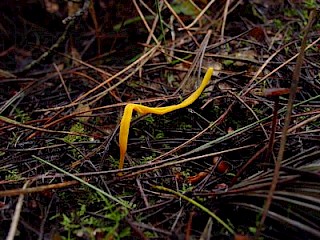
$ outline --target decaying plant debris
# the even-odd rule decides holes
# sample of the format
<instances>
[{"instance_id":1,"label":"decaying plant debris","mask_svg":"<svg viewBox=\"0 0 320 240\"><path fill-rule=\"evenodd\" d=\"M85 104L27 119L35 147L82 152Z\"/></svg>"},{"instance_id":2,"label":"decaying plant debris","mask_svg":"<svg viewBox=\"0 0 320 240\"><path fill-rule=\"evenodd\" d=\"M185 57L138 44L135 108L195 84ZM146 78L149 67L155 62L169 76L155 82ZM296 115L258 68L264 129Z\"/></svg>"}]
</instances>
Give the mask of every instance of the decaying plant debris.
<instances>
[{"instance_id":1,"label":"decaying plant debris","mask_svg":"<svg viewBox=\"0 0 320 240\"><path fill-rule=\"evenodd\" d=\"M319 24L317 20L318 1L256 1L188 0L76 1L33 0L29 1L4 1L0 3L0 179L1 239L266 239L320 239L320 135ZM124 169L119 170L119 125L124 108L128 103L141 104L151 107L165 107L179 104L199 86L208 67L214 67L214 73L209 84L199 98L189 106L163 115L134 115L130 130L128 148ZM295 95L291 117L286 132L284 156L278 157L290 93ZM291 88L292 79L299 80L298 89ZM279 173L275 167L278 158Z\"/></svg>"}]
</instances>

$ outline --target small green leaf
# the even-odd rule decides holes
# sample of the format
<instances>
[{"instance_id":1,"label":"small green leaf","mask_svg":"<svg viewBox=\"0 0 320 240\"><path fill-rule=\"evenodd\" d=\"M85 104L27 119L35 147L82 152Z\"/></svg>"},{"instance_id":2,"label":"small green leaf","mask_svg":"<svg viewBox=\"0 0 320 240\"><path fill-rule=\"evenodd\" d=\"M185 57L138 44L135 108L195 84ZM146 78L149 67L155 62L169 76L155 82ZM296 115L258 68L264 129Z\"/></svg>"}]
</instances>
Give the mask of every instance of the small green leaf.
<instances>
[{"instance_id":1,"label":"small green leaf","mask_svg":"<svg viewBox=\"0 0 320 240\"><path fill-rule=\"evenodd\" d=\"M188 16L194 16L194 17L198 15L199 14L199 10L193 5L192 4L190 1L186 0L174 0L172 3L172 7L175 11L177 14L181 13Z\"/></svg>"}]
</instances>

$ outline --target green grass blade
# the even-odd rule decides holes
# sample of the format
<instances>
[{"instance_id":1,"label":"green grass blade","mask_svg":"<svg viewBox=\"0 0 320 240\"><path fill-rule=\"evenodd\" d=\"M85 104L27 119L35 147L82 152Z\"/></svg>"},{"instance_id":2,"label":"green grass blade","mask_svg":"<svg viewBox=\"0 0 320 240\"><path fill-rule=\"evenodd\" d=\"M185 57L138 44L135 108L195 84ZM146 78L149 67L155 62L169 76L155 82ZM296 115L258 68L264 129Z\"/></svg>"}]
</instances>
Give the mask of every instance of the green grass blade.
<instances>
[{"instance_id":1,"label":"green grass blade","mask_svg":"<svg viewBox=\"0 0 320 240\"><path fill-rule=\"evenodd\" d=\"M34 155L32 155L33 158L37 160L50 166L51 167L76 180L90 188L94 190L113 201L120 204L121 205L126 208L131 208L128 203L124 202L124 201L113 196L100 189L93 185L74 175L68 172L49 162L41 158Z\"/></svg>"},{"instance_id":2,"label":"green grass blade","mask_svg":"<svg viewBox=\"0 0 320 240\"><path fill-rule=\"evenodd\" d=\"M155 188L162 191L166 191L176 195L189 202L200 209L205 212L212 217L219 223L223 226L224 226L227 231L234 235L235 233L235 231L226 223L214 213L209 210L209 209L192 199L178 192L168 188L161 186L152 186Z\"/></svg>"}]
</instances>

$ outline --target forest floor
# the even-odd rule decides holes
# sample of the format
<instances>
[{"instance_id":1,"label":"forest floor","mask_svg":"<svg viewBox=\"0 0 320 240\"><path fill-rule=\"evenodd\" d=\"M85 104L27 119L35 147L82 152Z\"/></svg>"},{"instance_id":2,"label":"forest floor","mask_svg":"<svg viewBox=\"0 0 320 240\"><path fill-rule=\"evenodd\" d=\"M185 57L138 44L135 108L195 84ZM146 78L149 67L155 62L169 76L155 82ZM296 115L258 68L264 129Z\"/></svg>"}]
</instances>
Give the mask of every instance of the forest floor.
<instances>
[{"instance_id":1,"label":"forest floor","mask_svg":"<svg viewBox=\"0 0 320 240\"><path fill-rule=\"evenodd\" d=\"M31 0L27 1L0 1L0 239L186 239L320 239L320 24L316 15L320 5L319 1L199 0L134 0L130 1L90 0L78 1ZM190 105L165 113L155 114L144 112L122 115L128 103L141 104L159 110L182 103L185 99ZM211 67L215 70L206 87L199 97L192 94L200 85L205 74ZM120 163L120 147L124 152L127 145L123 169ZM130 123L130 131L120 124L122 117L126 123ZM126 143L126 130L129 134Z\"/></svg>"}]
</instances>

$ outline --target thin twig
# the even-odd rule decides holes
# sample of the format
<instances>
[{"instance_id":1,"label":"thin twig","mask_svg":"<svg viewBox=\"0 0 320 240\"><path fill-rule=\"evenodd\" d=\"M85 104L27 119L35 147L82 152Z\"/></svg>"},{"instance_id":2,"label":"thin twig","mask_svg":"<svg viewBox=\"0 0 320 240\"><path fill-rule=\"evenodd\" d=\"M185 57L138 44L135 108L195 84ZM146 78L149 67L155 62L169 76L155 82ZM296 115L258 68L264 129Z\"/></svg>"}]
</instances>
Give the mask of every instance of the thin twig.
<instances>
[{"instance_id":1,"label":"thin twig","mask_svg":"<svg viewBox=\"0 0 320 240\"><path fill-rule=\"evenodd\" d=\"M58 74L63 86L68 98L71 103L72 101L72 99L69 92L63 77L60 70L56 64L57 63L53 63L53 65Z\"/></svg>"},{"instance_id":2,"label":"thin twig","mask_svg":"<svg viewBox=\"0 0 320 240\"><path fill-rule=\"evenodd\" d=\"M20 218L20 214L22 209L24 197L24 195L22 192L19 196L16 206L15 210L10 227L10 229L7 237L6 240L14 240L17 229L18 223ZM23 187L23 189L26 189L29 184L29 180L28 182L27 180Z\"/></svg>"},{"instance_id":3,"label":"thin twig","mask_svg":"<svg viewBox=\"0 0 320 240\"><path fill-rule=\"evenodd\" d=\"M265 163L270 163L270 158L273 152L273 148L274 144L276 129L278 116L279 104L279 96L276 96L274 100L274 105L273 114L271 130L269 140L268 149L265 158ZM275 162L275 157L274 160Z\"/></svg>"},{"instance_id":4,"label":"thin twig","mask_svg":"<svg viewBox=\"0 0 320 240\"><path fill-rule=\"evenodd\" d=\"M75 185L79 183L78 181L65 181L67 182L52 184L41 186L29 188L16 189L1 191L0 193L0 197L2 197L6 196L6 197L19 195L23 195L31 193L41 192L55 189L69 187L73 185Z\"/></svg>"},{"instance_id":5,"label":"thin twig","mask_svg":"<svg viewBox=\"0 0 320 240\"><path fill-rule=\"evenodd\" d=\"M220 37L222 42L224 39L224 35L226 23L227 15L228 15L228 11L230 3L230 0L227 0L225 4L224 12L223 16L223 20L221 30L221 35Z\"/></svg>"}]
</instances>

